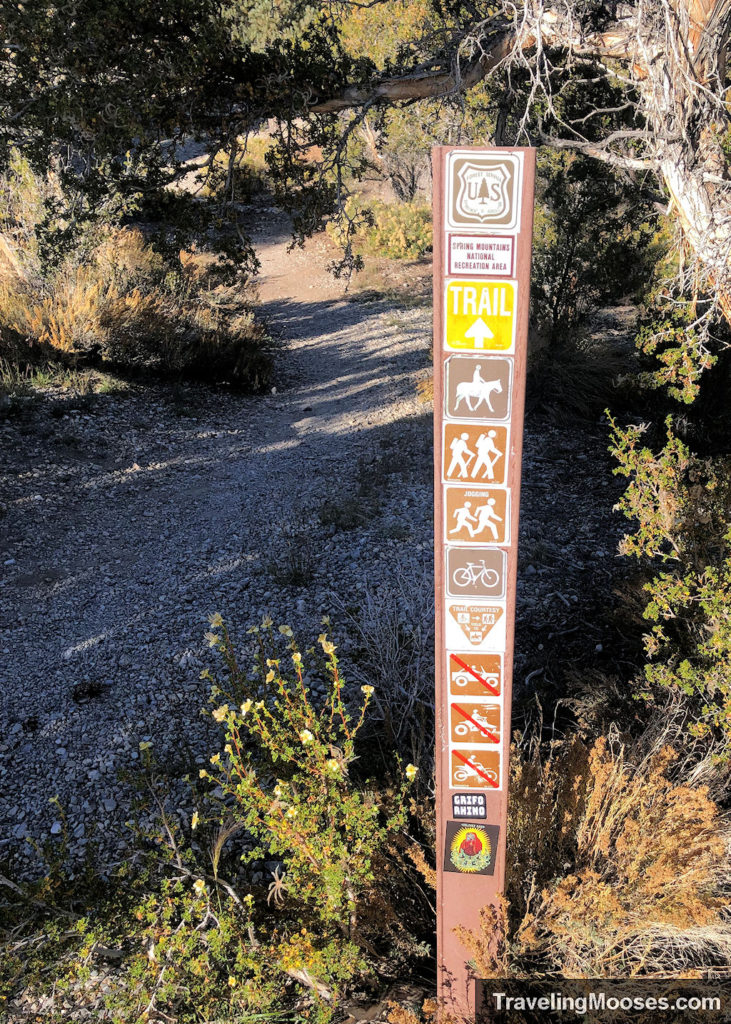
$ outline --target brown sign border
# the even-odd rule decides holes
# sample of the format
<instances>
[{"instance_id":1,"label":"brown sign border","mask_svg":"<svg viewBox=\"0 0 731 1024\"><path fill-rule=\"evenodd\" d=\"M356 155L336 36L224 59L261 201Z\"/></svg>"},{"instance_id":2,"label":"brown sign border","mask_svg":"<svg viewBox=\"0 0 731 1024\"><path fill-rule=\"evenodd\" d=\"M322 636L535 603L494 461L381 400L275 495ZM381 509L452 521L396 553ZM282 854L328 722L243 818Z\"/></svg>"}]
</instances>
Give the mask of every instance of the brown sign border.
<instances>
[{"instance_id":1,"label":"brown sign border","mask_svg":"<svg viewBox=\"0 0 731 1024\"><path fill-rule=\"evenodd\" d=\"M455 354L500 356L513 358L513 376L510 419L496 425L509 425L507 486L511 492L511 537L518 537L518 524L528 324L528 308L535 169L535 149L491 149L490 156L523 154L520 223L510 230L496 229L492 224L448 224L451 233L515 236L515 277L518 282L514 351L455 349L446 348L444 304L447 259L445 175L450 146L433 149L434 216L434 375L435 573L436 591L437 759L438 993L444 1012L474 1020L474 985L467 961L469 954L454 932L456 925L478 929L480 907L494 902L504 886L505 840L507 809L507 789L484 791L488 820L499 828L494 876L468 875L444 870L446 825L452 818L452 795L456 790L451 789L448 707L448 650L470 651L470 645L464 641L448 648L445 642L447 604L460 603L445 597L444 516L443 484L461 485L462 481L443 480L444 366L446 359ZM517 543L508 548L507 597L504 603L505 633L505 652L474 650L475 654L502 653L503 678L502 773L507 776L517 568ZM485 154L485 149L474 147L474 155ZM469 147L453 147L465 153ZM475 275L481 281L490 279Z\"/></svg>"}]
</instances>

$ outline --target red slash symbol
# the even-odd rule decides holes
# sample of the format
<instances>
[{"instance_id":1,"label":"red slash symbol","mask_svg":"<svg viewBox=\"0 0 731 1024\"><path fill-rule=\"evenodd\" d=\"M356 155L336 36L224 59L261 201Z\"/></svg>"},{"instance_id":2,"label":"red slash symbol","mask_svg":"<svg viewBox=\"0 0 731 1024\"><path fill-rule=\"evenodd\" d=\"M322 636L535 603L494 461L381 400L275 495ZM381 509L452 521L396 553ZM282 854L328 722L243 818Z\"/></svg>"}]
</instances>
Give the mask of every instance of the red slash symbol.
<instances>
[{"instance_id":1,"label":"red slash symbol","mask_svg":"<svg viewBox=\"0 0 731 1024\"><path fill-rule=\"evenodd\" d=\"M450 706L457 711L466 719L470 721L470 722L493 742L498 743L499 741L498 737L492 732L483 726L457 704L454 703Z\"/></svg>"},{"instance_id":2,"label":"red slash symbol","mask_svg":"<svg viewBox=\"0 0 731 1024\"><path fill-rule=\"evenodd\" d=\"M479 682L494 696L499 696L499 690L493 687L463 661L455 653L450 653L450 658Z\"/></svg>"},{"instance_id":3,"label":"red slash symbol","mask_svg":"<svg viewBox=\"0 0 731 1024\"><path fill-rule=\"evenodd\" d=\"M453 754L472 769L485 780L494 788L499 788L499 784L474 764L467 758L462 755L459 750L452 750Z\"/></svg>"}]
</instances>

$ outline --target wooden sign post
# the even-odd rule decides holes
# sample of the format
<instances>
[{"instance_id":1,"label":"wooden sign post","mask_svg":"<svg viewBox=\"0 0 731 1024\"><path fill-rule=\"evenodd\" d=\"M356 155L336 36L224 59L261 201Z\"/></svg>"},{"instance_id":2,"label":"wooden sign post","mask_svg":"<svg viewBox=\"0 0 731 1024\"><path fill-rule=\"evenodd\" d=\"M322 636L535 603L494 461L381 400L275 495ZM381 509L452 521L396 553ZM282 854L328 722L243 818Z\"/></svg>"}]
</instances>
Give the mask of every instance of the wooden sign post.
<instances>
[{"instance_id":1,"label":"wooden sign post","mask_svg":"<svg viewBox=\"0 0 731 1024\"><path fill-rule=\"evenodd\" d=\"M436 147L433 152L434 214L434 357L437 811L438 923L438 989L443 1015L472 1022L475 1015L475 979L468 965L469 953L454 934L455 926L478 927L480 909L494 900L504 887L513 644L516 589L518 519L528 324L535 160L535 150Z\"/></svg>"}]
</instances>

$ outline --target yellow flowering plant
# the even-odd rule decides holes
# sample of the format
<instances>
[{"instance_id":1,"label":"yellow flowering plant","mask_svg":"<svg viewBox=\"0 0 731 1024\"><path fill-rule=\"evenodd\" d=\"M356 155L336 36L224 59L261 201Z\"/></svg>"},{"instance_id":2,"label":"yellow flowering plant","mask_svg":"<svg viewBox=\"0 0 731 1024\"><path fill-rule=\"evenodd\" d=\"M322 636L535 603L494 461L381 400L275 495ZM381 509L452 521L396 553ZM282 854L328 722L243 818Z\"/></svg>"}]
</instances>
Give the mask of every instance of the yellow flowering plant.
<instances>
[{"instance_id":1,"label":"yellow flowering plant","mask_svg":"<svg viewBox=\"0 0 731 1024\"><path fill-rule=\"evenodd\" d=\"M54 993L75 993L93 982L90 951L98 947L123 951L124 966L114 987L91 993L105 1019L116 1022L173 1018L180 1024L198 1024L203 1020L286 1020L296 1024L330 1024L349 992L379 979L398 977L411 953L426 955L425 945L414 937L413 911L418 892L404 870L405 829L411 771L398 769L398 782L387 776L369 781L364 766L368 751L360 736L372 694L356 686L346 699L334 643L323 633L320 658L298 652L293 636L265 621L253 635L258 649L255 672L241 670L224 621L210 617L225 666L225 683L214 687L209 718L222 730L221 745L187 777L195 798L195 809L184 812L169 784L167 767L157 763L152 741L140 742L140 773L134 776L139 793L134 814L135 854L97 894L71 936L67 915L59 918L58 931L70 953L53 973ZM0 973L13 978L37 948L33 944L4 962L0 948ZM18 913L46 914L52 879L37 890L39 901L22 902ZM316 673L328 683L324 697L315 700L309 680ZM291 657L279 657L277 647L286 644ZM44 920L44 933L56 934ZM78 918L76 898L69 905Z\"/></svg>"},{"instance_id":2,"label":"yellow flowering plant","mask_svg":"<svg viewBox=\"0 0 731 1024\"><path fill-rule=\"evenodd\" d=\"M275 881L276 897L268 906L280 908L277 920L278 952L272 952L272 966L304 982L314 992L337 989L365 971L372 944L367 918L389 849L406 822L408 806L407 791L415 772L398 770L397 785L372 784L359 776L357 741L373 694L373 687L355 688L346 698L335 645L325 632L318 639L322 654L317 661L314 648L302 655L289 627L275 628L269 619L253 634L258 648L253 672L245 673L240 667L226 624L217 623L228 679L214 688L212 717L223 727L223 755L211 759L205 776L218 797L208 805L218 809L217 834L245 835L252 844L238 856L246 866L265 860L282 862L282 873ZM326 693L318 702L308 680L317 673L326 680ZM291 657L278 658L277 644L287 641ZM230 827L232 812L238 827Z\"/></svg>"}]
</instances>

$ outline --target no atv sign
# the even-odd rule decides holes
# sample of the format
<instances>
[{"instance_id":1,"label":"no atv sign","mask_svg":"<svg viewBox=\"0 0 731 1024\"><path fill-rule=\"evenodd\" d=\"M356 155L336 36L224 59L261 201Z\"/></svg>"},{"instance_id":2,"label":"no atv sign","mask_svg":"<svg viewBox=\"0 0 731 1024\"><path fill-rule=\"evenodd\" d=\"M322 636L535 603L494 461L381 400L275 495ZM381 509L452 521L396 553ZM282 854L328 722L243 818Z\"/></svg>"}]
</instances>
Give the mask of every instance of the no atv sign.
<instances>
[{"instance_id":1,"label":"no atv sign","mask_svg":"<svg viewBox=\"0 0 731 1024\"><path fill-rule=\"evenodd\" d=\"M478 928L481 908L495 902L504 885L507 796L521 458L527 339L535 152L528 149L435 148L434 153L434 192L435 514L438 917L439 994L444 1018L475 1020L475 978L468 965L469 953L455 934L456 927Z\"/></svg>"}]
</instances>

